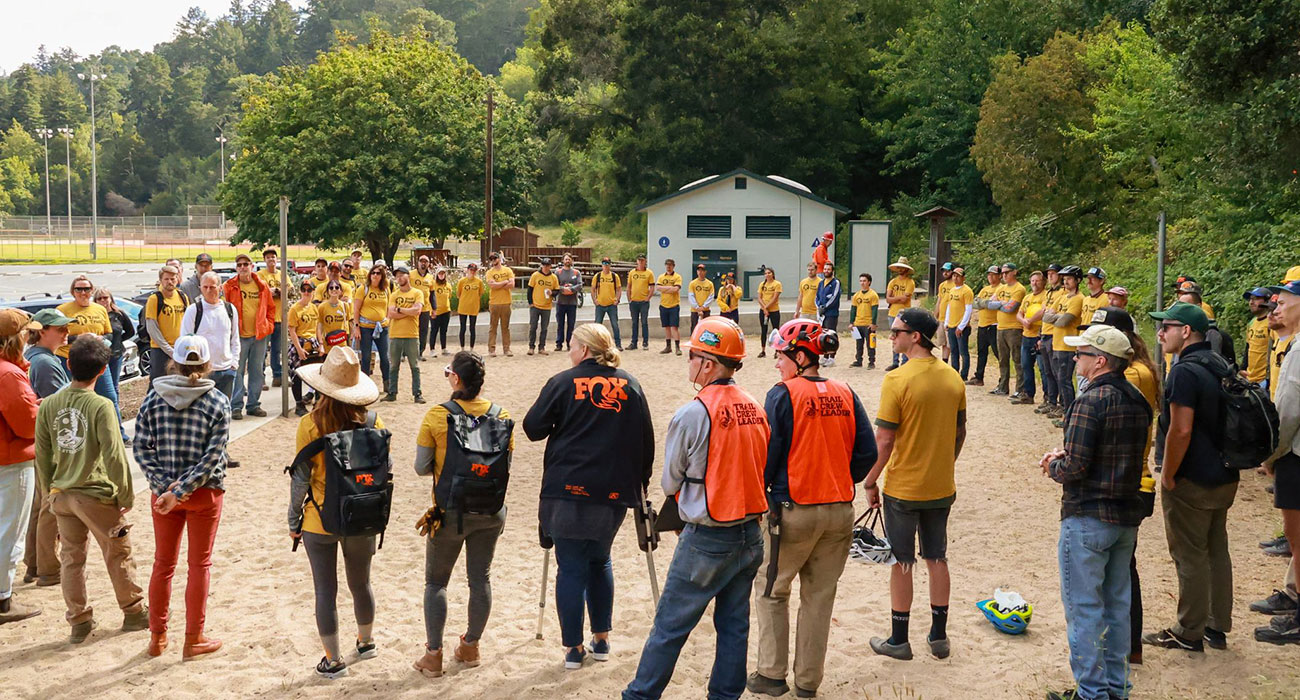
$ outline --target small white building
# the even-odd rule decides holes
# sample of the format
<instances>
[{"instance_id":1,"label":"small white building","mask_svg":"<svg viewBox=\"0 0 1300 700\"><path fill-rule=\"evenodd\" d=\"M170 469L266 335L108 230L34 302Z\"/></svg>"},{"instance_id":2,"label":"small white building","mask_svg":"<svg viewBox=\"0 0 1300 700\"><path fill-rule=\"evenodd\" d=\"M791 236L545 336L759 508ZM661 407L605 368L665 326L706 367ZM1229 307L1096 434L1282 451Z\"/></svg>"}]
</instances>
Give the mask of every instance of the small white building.
<instances>
[{"instance_id":1,"label":"small white building","mask_svg":"<svg viewBox=\"0 0 1300 700\"><path fill-rule=\"evenodd\" d=\"M806 264L811 260L813 243L827 231L835 231L838 218L849 213L849 209L814 195L805 185L779 176L763 176L741 168L726 173L703 178L638 208L647 215L647 256L649 267L658 274L664 273L664 259L673 258L683 279L693 278L695 265L703 262L709 269L709 278L716 280L723 272L734 271L747 299L755 298L762 278L761 266L771 267L784 286L782 312L793 312L798 280L806 275Z\"/></svg>"}]
</instances>

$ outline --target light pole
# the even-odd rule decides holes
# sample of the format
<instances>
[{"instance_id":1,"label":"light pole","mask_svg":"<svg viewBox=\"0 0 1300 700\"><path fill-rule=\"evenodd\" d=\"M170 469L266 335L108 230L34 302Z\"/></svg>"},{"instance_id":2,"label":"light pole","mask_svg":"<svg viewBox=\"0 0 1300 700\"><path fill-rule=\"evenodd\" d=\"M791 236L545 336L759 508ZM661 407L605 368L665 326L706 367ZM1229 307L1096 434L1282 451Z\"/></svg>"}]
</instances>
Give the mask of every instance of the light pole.
<instances>
[{"instance_id":1,"label":"light pole","mask_svg":"<svg viewBox=\"0 0 1300 700\"><path fill-rule=\"evenodd\" d=\"M92 181L91 185L92 193L91 199L92 205L92 239L90 249L92 259L97 259L97 150L96 137L94 85L95 81L104 79L106 74L92 72L90 73L78 73L78 79L89 80L90 84L92 163Z\"/></svg>"},{"instance_id":2,"label":"light pole","mask_svg":"<svg viewBox=\"0 0 1300 700\"><path fill-rule=\"evenodd\" d=\"M70 127L61 127L56 130L65 138L65 146L67 165L67 203L68 231L71 236L72 230L72 209L71 186L70 149L70 142L75 131Z\"/></svg>"},{"instance_id":3,"label":"light pole","mask_svg":"<svg viewBox=\"0 0 1300 700\"><path fill-rule=\"evenodd\" d=\"M50 190L48 146L48 142L54 133L50 128L42 127L36 130L38 136L43 140L44 146L45 186L45 196L47 208L47 224L46 235L52 234L52 218L51 213Z\"/></svg>"},{"instance_id":4,"label":"light pole","mask_svg":"<svg viewBox=\"0 0 1300 700\"><path fill-rule=\"evenodd\" d=\"M220 169L220 182L224 184L225 170L225 159L224 146L227 140L224 135L220 135L215 139L220 145L221 150ZM219 131L220 127L218 127Z\"/></svg>"}]
</instances>

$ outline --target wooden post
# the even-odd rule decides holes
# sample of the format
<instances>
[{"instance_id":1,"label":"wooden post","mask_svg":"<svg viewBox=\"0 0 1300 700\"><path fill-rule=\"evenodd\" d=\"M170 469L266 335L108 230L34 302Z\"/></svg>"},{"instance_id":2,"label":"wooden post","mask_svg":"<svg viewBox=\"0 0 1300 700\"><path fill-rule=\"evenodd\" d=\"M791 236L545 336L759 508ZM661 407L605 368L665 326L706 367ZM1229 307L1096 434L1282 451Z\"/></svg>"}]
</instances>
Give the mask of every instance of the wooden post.
<instances>
[{"instance_id":1,"label":"wooden post","mask_svg":"<svg viewBox=\"0 0 1300 700\"><path fill-rule=\"evenodd\" d=\"M943 264L951 259L951 252L950 245L945 239L947 218L959 215L954 211L941 206L937 206L915 215L917 218L924 217L929 221L930 236L927 287L931 296L937 293L938 281L940 277L939 271Z\"/></svg>"},{"instance_id":2,"label":"wooden post","mask_svg":"<svg viewBox=\"0 0 1300 700\"><path fill-rule=\"evenodd\" d=\"M487 107L486 130L486 165L485 188L485 235L488 253L492 253L493 210L494 206L493 175L494 166L493 143L494 96L493 91L489 87L485 103Z\"/></svg>"},{"instance_id":3,"label":"wooden post","mask_svg":"<svg viewBox=\"0 0 1300 700\"><path fill-rule=\"evenodd\" d=\"M281 358L281 367L288 370L289 365L288 330L289 326L288 321L289 305L288 248L287 218L289 199L282 195L279 199L279 227L281 275L281 316L279 320L282 326L280 348ZM282 404L281 417L288 417L289 413L290 380L287 371L281 383L281 394Z\"/></svg>"}]
</instances>

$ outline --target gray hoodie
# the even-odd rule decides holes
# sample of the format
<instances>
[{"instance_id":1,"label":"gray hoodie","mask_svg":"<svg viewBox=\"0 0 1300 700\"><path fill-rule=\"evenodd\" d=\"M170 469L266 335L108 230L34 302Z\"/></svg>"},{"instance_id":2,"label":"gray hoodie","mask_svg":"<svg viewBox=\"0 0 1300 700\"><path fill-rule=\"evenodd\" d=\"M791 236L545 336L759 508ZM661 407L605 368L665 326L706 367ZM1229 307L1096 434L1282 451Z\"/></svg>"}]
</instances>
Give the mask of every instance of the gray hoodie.
<instances>
[{"instance_id":1,"label":"gray hoodie","mask_svg":"<svg viewBox=\"0 0 1300 700\"><path fill-rule=\"evenodd\" d=\"M176 410L185 410L196 400L201 397L216 386L213 380L206 378L201 379L195 384L191 384L188 377L177 375L166 375L152 381L152 387L166 403Z\"/></svg>"}]
</instances>

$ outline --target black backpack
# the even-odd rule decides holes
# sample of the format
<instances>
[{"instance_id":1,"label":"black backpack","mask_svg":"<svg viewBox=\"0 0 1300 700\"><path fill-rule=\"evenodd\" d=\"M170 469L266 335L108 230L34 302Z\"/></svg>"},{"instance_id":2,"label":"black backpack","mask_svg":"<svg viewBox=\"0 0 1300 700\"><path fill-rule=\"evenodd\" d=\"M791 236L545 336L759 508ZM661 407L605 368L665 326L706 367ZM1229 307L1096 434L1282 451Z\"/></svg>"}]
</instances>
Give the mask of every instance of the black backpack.
<instances>
[{"instance_id":1,"label":"black backpack","mask_svg":"<svg viewBox=\"0 0 1300 700\"><path fill-rule=\"evenodd\" d=\"M459 521L465 513L482 514L495 514L503 507L509 478L510 456L510 445L514 424L512 419L500 417L501 408L494 403L485 415L477 417L467 414L455 400L441 404L448 412L448 442L443 467L435 487L436 499L440 509L457 511ZM463 521L458 523L458 531L463 531Z\"/></svg>"},{"instance_id":2,"label":"black backpack","mask_svg":"<svg viewBox=\"0 0 1300 700\"><path fill-rule=\"evenodd\" d=\"M136 336L136 342L138 350L142 351L148 349L153 345L147 327L147 320L144 316L147 308L148 299L146 299L145 309L141 309ZM150 296L156 300L157 309L162 309L165 303L162 292L159 289ZM176 292L180 297L182 305L182 314L186 310L189 304L189 299L185 293L177 289Z\"/></svg>"},{"instance_id":3,"label":"black backpack","mask_svg":"<svg viewBox=\"0 0 1300 700\"><path fill-rule=\"evenodd\" d=\"M1277 411L1266 390L1256 383L1249 382L1238 374L1222 357L1207 353L1196 353L1179 359L1179 363L1199 368L1218 380L1220 396L1220 418L1215 443L1220 448L1225 468L1242 470L1256 468L1275 451L1279 438L1279 419Z\"/></svg>"},{"instance_id":4,"label":"black backpack","mask_svg":"<svg viewBox=\"0 0 1300 700\"><path fill-rule=\"evenodd\" d=\"M309 460L318 454L323 454L325 469L324 501L317 504L309 487L306 501L318 510L324 529L336 536L359 536L380 535L378 547L382 548L383 534L389 519L393 489L390 453L391 433L386 429L375 429L376 413L370 410L363 427L337 431L316 439L299 451L287 472L301 464L309 468Z\"/></svg>"},{"instance_id":5,"label":"black backpack","mask_svg":"<svg viewBox=\"0 0 1300 700\"><path fill-rule=\"evenodd\" d=\"M205 306L201 303L196 306L196 312L194 318L192 334L199 334L204 307ZM237 324L234 307L229 301L221 300L229 319L232 324Z\"/></svg>"}]
</instances>

